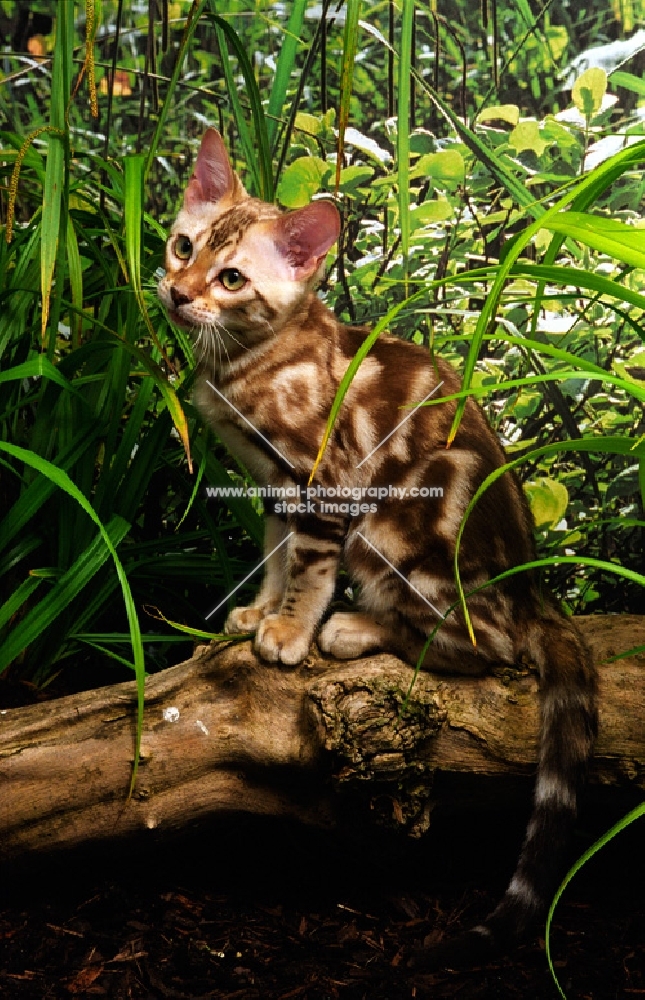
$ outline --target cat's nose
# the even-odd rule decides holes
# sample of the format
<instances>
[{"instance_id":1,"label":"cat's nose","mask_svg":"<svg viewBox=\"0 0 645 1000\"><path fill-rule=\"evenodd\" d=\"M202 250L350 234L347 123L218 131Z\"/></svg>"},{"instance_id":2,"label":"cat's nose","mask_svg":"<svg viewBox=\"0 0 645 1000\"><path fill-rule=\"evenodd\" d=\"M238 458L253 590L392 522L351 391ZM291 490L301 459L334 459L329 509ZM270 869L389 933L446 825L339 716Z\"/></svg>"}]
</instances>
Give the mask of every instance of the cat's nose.
<instances>
[{"instance_id":1,"label":"cat's nose","mask_svg":"<svg viewBox=\"0 0 645 1000\"><path fill-rule=\"evenodd\" d=\"M190 303L192 300L189 296L181 292L176 288L173 285L170 290L171 299L176 309L177 308L182 305Z\"/></svg>"}]
</instances>

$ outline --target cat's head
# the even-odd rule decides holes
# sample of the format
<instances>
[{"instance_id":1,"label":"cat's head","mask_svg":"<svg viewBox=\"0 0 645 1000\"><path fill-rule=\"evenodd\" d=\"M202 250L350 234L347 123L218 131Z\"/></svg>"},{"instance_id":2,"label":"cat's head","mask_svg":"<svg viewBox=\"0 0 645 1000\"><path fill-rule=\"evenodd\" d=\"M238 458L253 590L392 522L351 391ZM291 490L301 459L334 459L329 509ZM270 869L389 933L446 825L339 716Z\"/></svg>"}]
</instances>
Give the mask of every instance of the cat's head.
<instances>
[{"instance_id":1,"label":"cat's head","mask_svg":"<svg viewBox=\"0 0 645 1000\"><path fill-rule=\"evenodd\" d=\"M249 196L231 166L220 134L211 128L204 135L182 207L173 226L166 248L166 274L159 284L159 295L174 323L199 330L201 336L213 340L212 358L216 356L215 339L223 337L224 347L237 353L236 344L247 347L276 334L299 308L321 275L327 252L339 235L340 221L336 207L330 201L319 201L286 214L276 207Z\"/></svg>"}]
</instances>

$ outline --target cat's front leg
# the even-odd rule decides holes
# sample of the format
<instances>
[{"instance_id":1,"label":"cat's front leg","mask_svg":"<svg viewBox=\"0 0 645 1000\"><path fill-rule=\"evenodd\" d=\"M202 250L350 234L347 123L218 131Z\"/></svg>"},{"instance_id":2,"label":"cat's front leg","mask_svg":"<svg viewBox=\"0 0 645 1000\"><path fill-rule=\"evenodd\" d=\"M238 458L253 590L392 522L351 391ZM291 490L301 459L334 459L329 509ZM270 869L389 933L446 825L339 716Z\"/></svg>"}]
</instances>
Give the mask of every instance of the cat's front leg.
<instances>
[{"instance_id":1,"label":"cat's front leg","mask_svg":"<svg viewBox=\"0 0 645 1000\"><path fill-rule=\"evenodd\" d=\"M288 528L293 532L287 544L287 581L283 600L277 613L267 615L262 621L256 634L255 649L267 661L294 665L302 661L308 653L317 627L332 598L341 553L348 525L344 519L316 517L288 522Z\"/></svg>"},{"instance_id":2,"label":"cat's front leg","mask_svg":"<svg viewBox=\"0 0 645 1000\"><path fill-rule=\"evenodd\" d=\"M284 521L273 514L266 517L264 541L265 572L261 588L256 598L249 606L234 608L227 617L224 628L226 633L256 632L263 618L277 610L281 605L285 590L286 578L286 545L282 544L287 536L287 529Z\"/></svg>"}]
</instances>

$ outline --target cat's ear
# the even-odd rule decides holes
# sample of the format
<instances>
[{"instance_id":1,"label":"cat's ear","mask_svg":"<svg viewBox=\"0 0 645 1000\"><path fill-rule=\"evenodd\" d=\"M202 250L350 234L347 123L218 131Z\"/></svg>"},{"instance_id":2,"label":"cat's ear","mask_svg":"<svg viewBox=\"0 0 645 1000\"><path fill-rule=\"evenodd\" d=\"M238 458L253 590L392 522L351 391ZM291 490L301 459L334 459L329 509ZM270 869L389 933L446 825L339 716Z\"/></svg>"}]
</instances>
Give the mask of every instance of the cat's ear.
<instances>
[{"instance_id":1,"label":"cat's ear","mask_svg":"<svg viewBox=\"0 0 645 1000\"><path fill-rule=\"evenodd\" d=\"M233 197L244 196L245 192L231 165L221 136L215 129L209 128L203 137L195 165L184 196L184 208L191 209L205 203L214 203L229 195Z\"/></svg>"},{"instance_id":2,"label":"cat's ear","mask_svg":"<svg viewBox=\"0 0 645 1000\"><path fill-rule=\"evenodd\" d=\"M275 245L292 269L292 277L296 280L305 280L315 274L333 243L338 239L341 225L338 211L331 201L316 201L303 208L288 213L277 219L273 225Z\"/></svg>"}]
</instances>

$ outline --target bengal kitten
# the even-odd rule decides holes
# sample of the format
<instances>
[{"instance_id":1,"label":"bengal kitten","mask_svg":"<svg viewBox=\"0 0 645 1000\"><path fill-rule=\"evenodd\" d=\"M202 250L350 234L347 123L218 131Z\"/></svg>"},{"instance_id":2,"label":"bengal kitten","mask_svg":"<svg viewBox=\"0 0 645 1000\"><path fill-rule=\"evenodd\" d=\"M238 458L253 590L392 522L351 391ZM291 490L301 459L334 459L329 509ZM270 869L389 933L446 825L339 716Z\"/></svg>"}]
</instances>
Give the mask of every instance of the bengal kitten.
<instances>
[{"instance_id":1,"label":"bengal kitten","mask_svg":"<svg viewBox=\"0 0 645 1000\"><path fill-rule=\"evenodd\" d=\"M334 203L323 199L289 213L248 195L232 169L219 133L207 130L167 246L167 271L158 292L173 322L193 330L200 358L196 402L206 421L261 486L304 491L293 503L267 504L264 582L252 605L232 610L224 627L231 632L255 631L255 649L264 660L291 665L304 660L332 598L341 559L358 589L357 612L332 614L317 634L320 649L336 658L350 658L389 649L414 665L431 630L457 599L453 569L456 536L466 505L486 476L506 461L503 450L479 407L470 399L454 445L445 447L455 410L454 401L410 410L435 391L448 396L461 388L456 372L421 347L384 334L372 347L351 384L316 476L317 496L308 500L304 492L339 383L368 330L342 324L314 293L329 250L339 235L340 219ZM596 730L595 673L588 649L577 629L542 588L536 576L528 572L475 593L467 600L477 641L474 648L459 609L448 612L425 657L428 670L478 675L525 656L538 666L541 679L541 742L533 811L517 868L500 904L485 920L443 953L450 961L477 959L518 938L545 909L561 869L563 849L575 815L577 786L589 759ZM531 516L519 481L508 471L485 492L468 518L461 544L460 567L466 593L515 565L534 559ZM337 487L336 508L330 498Z\"/></svg>"}]
</instances>

